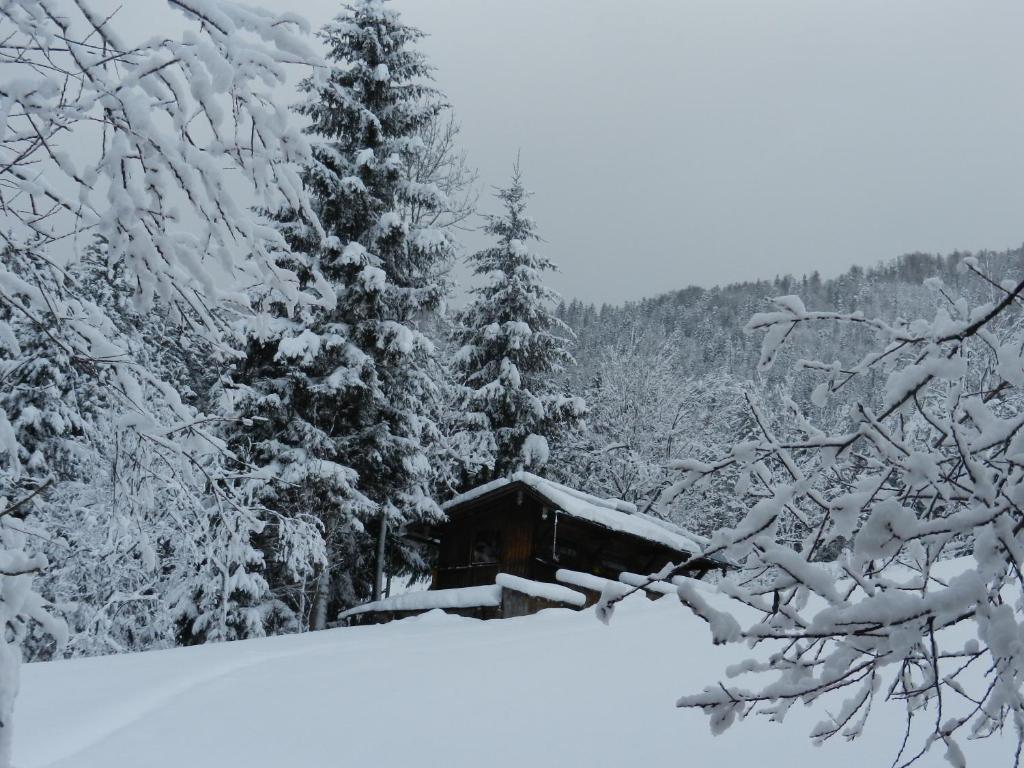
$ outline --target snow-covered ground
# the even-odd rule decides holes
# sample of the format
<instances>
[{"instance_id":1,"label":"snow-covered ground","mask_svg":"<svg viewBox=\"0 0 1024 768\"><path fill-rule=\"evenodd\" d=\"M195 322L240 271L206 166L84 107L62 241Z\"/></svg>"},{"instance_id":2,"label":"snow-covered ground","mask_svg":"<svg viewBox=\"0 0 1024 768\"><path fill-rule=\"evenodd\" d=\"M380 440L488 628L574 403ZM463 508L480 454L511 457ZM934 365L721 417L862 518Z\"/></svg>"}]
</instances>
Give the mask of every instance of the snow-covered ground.
<instances>
[{"instance_id":1,"label":"snow-covered ground","mask_svg":"<svg viewBox=\"0 0 1024 768\"><path fill-rule=\"evenodd\" d=\"M674 698L715 681L721 669L745 650L710 646L708 629L669 597L656 602L634 596L620 605L610 626L597 622L592 611L551 610L525 618L485 622L433 613L389 624L192 648L25 666L17 714L15 759L19 768L234 768L305 768L439 766L661 766L678 765L861 768L889 765L898 745L902 717L895 706L878 706L862 741L813 747L805 735L823 713L794 708L783 727L752 717L718 737L712 736L701 713L675 709ZM969 766L1012 765L1013 738L968 744ZM917 765L945 765L938 748Z\"/></svg>"}]
</instances>

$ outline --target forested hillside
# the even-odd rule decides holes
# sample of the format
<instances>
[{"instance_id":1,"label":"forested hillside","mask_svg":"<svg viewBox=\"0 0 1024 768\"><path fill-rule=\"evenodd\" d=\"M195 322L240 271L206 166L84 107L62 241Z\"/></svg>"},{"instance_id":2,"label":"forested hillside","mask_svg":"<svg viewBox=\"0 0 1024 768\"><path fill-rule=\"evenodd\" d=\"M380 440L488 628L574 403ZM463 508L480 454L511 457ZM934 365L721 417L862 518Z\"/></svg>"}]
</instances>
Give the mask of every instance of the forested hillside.
<instances>
[{"instance_id":1,"label":"forested hillside","mask_svg":"<svg viewBox=\"0 0 1024 768\"><path fill-rule=\"evenodd\" d=\"M836 278L822 279L817 272L797 277L785 275L709 288L690 286L624 305L594 305L575 300L561 303L558 313L577 334L575 377L584 380L596 370L602 351L619 346L655 350L668 343L673 364L689 376L718 371L747 378L753 377L760 352L760 338L743 330L754 313L765 310L767 298L791 294L800 296L807 308L845 312L862 312L866 317L909 318L932 315L940 302L935 291L924 284L929 278L941 278L951 296L981 298L999 293L998 287L980 287L978 278L957 267L964 257L974 256L987 274L1005 276L1016 272L1024 261L1024 248L1002 252L954 253L944 256L921 253L908 254L872 267L855 266ZM821 339L815 354L844 339Z\"/></svg>"},{"instance_id":2,"label":"forested hillside","mask_svg":"<svg viewBox=\"0 0 1024 768\"><path fill-rule=\"evenodd\" d=\"M872 403L879 399L886 378L878 372L851 382L825 404L814 405L812 394L822 377L793 369L796 360L858 360L876 343L875 333L858 324L840 323L794 331L776 366L758 371L763 334L746 329L754 314L771 309L771 298L796 294L809 310L855 313L894 321L932 318L958 300L980 305L1003 296L999 281L1019 277L1024 269L1024 249L1001 252L957 253L946 255L911 253L872 267L856 266L835 278L822 279L818 273L796 277L789 275L710 288L687 287L637 302L597 306L575 300L561 303L558 315L577 332L576 365L567 371L568 387L583 394L591 411L586 429L572 445L564 445L559 466L563 479L593 492L631 500L706 534L743 514L731 483L684 496L660 511L654 500L675 475L664 466L683 457L709 457L744 436L754 436L747 398L764 405L769 412L813 414L816 422L839 428L849 420L849 408L857 402ZM964 259L973 259L991 283L964 269ZM779 428L793 426L789 418L781 418Z\"/></svg>"}]
</instances>

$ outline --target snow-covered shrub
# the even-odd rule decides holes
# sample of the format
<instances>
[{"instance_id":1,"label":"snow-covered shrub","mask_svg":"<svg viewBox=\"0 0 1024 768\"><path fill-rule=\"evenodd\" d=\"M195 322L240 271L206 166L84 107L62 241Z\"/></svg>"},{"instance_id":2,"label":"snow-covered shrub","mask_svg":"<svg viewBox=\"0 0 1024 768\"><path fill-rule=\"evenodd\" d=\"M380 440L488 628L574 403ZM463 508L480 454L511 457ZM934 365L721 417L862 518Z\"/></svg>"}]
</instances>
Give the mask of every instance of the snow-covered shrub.
<instances>
[{"instance_id":1,"label":"snow-covered shrub","mask_svg":"<svg viewBox=\"0 0 1024 768\"><path fill-rule=\"evenodd\" d=\"M677 339L672 338L652 350L638 343L615 345L605 350L593 361L595 372L582 394L589 408L585 426L562 444L558 465L552 468L556 478L573 487L588 489L591 493L630 501L643 510L657 512L695 532L705 535L735 520L740 506L733 491L734 479L722 477L677 497L670 506L654 506L662 489L675 477L668 464L683 457L709 458L726 449L733 441L748 434L752 426L744 395L755 390L753 384L721 371L686 373L676 368Z\"/></svg>"}]
</instances>

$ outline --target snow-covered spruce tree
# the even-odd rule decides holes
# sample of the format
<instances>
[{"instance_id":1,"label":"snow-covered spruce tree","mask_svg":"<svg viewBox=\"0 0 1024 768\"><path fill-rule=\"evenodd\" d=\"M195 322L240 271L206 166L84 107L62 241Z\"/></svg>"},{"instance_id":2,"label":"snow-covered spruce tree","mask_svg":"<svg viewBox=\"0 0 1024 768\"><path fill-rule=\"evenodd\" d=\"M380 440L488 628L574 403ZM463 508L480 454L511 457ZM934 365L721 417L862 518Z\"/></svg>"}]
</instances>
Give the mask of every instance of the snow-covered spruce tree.
<instances>
[{"instance_id":1,"label":"snow-covered spruce tree","mask_svg":"<svg viewBox=\"0 0 1024 768\"><path fill-rule=\"evenodd\" d=\"M265 282L290 303L316 301L299 290L296 276L276 265L273 253L287 246L275 231L259 224L226 187L225 168L234 168L269 208L285 196L295 208L307 208L295 167L308 159L308 145L270 101L269 90L285 80L286 65L319 60L300 38L303 22L217 0L169 0L194 26L179 39L157 34L136 45L119 35L116 21L85 0L21 0L0 5L0 18L9 29L0 59L4 74L0 110L6 117L0 143L0 190L5 252L0 263L0 305L44 336L59 354L59 363L90 378L109 373L110 395L119 397L131 417L122 424L141 441L181 460L152 473L176 483L179 465L201 473L202 461L189 455L197 445L220 446L172 389L131 360L102 309L86 298L61 265L80 232L105 237L113 259L124 264L141 313L162 304L174 322L187 322L215 338L220 330L210 309L249 313L241 286ZM12 719L22 641L31 622L51 623L32 584L32 574L47 566L39 545L50 535L36 509L40 488L27 488L26 461L34 457L21 444L7 411L0 412L0 454L4 472L0 492L0 768L10 765ZM6 362L23 354L10 320L0 320L0 354ZM141 391L143 384L159 391L173 425L154 418Z\"/></svg>"},{"instance_id":2,"label":"snow-covered spruce tree","mask_svg":"<svg viewBox=\"0 0 1024 768\"><path fill-rule=\"evenodd\" d=\"M236 437L250 461L270 468L264 501L280 511L303 510L317 515L324 529L328 560L317 581L309 625L319 629L338 610L379 592L378 549L383 547L391 569L422 572L420 557L395 537L386 540L387 531L441 514L430 495L433 473L425 446L437 442L436 414L441 405L443 373L427 330L444 301L447 285L443 276L454 247L452 237L429 212L445 210L447 199L435 181L409 178L424 145L418 134L433 122L443 105L429 84L430 69L422 54L411 48L422 35L380 0L367 0L352 5L321 31L331 65L325 74L302 82L305 98L297 110L308 119L314 159L304 170L304 181L329 239L324 246L301 212L283 209L272 216L294 252L316 265L335 301L334 307L292 313L279 304L276 321L249 329L250 343L236 404L241 414L259 419ZM277 583L277 589L304 600L288 583Z\"/></svg>"},{"instance_id":3,"label":"snow-covered spruce tree","mask_svg":"<svg viewBox=\"0 0 1024 768\"><path fill-rule=\"evenodd\" d=\"M167 321L158 308L142 316L134 311L123 262L112 260L105 243L95 243L65 271L84 299L111 321L106 338L120 350L120 362L154 376L140 377L131 402L120 394L115 369L101 365L91 372L78 370L61 347L23 317L1 310L21 352L0 360L0 371L6 386L0 393L0 407L7 414L24 458L17 484L33 496L32 511L46 535L37 544L50 563L38 579L38 590L69 627L64 655L89 655L147 649L173 644L175 640L224 639L262 634L261 613L267 609L260 554L252 541L277 519L247 502L225 469L225 453L208 439L181 428L180 414L191 411L194 426L211 420L183 403L177 412L167 406L164 387L199 367L198 355L211 350L207 339ZM152 425L168 427L172 448L137 429L140 403ZM53 654L52 640L38 630L25 645L30 658L47 658ZM309 537L308 523L287 520L288 536Z\"/></svg>"},{"instance_id":4,"label":"snow-covered spruce tree","mask_svg":"<svg viewBox=\"0 0 1024 768\"><path fill-rule=\"evenodd\" d=\"M708 622L715 643L749 642L762 653L730 670L732 675L754 674L754 689L725 682L680 699L679 706L703 708L717 733L754 711L780 721L797 701L828 708L811 735L816 741L860 736L877 697L902 702L906 712L906 736L893 764L908 766L936 747L953 766L965 766L965 739L984 738L1011 726L1024 744L1024 649L1022 623L1024 607L1024 431L1024 329L1020 309L1024 283L1018 263L1016 277L994 284L973 259L964 259L965 268L996 291L993 301L976 307L948 293L940 281L930 280L938 307L932 320L886 322L854 314L808 311L794 295L776 299L777 311L755 315L749 327L766 332L761 364L768 367L798 326L838 323L862 325L878 334L880 346L857 362L802 361L801 366L824 376L812 398L820 407L854 381L880 371L889 374L880 399L853 405L853 428L839 433L822 431L802 416L793 420L800 434L780 440L759 408L752 409L762 434L713 461L680 461L683 477L666 497L721 473L738 468L748 511L741 524L713 535L708 552L732 558L741 568L721 583L721 590L753 611L754 618L742 620L712 605L683 581L678 589L682 602ZM798 547L789 546L778 533L784 525L804 533ZM822 556L828 545L841 547L837 557Z\"/></svg>"},{"instance_id":5,"label":"snow-covered spruce tree","mask_svg":"<svg viewBox=\"0 0 1024 768\"><path fill-rule=\"evenodd\" d=\"M484 231L498 240L495 245L470 256L473 274L485 277L488 282L472 290L474 301L457 316L452 338L457 349L452 363L461 392L461 410L465 413L461 439L479 454L490 454L489 466L477 478L465 477L466 483L504 475L521 468L542 472L548 461L551 444L579 426L586 410L583 399L565 393L558 376L572 359L569 349L573 331L552 313L559 294L543 283L543 273L557 268L550 260L531 251L530 244L539 240L534 221L525 214L528 192L524 189L517 161L510 185L496 193L505 209L503 215L488 216Z\"/></svg>"}]
</instances>

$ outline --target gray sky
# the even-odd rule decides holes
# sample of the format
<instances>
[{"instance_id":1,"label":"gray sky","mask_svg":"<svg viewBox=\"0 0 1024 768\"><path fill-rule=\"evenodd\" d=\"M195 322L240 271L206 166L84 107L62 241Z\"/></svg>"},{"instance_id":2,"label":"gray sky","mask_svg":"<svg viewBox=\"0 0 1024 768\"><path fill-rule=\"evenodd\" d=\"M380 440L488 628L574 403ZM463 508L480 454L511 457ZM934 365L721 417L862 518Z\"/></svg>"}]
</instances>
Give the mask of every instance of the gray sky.
<instances>
[{"instance_id":1,"label":"gray sky","mask_svg":"<svg viewBox=\"0 0 1024 768\"><path fill-rule=\"evenodd\" d=\"M463 119L466 147L488 183L501 183L521 146L526 183L535 191L533 212L562 273L554 282L563 293L601 302L635 298L694 283L704 285L818 269L827 275L912 250L1003 248L1024 242L1024 45L1024 3L1002 0L979 2L851 0L401 0L409 20L432 34L424 45L438 67L437 77ZM296 0L328 8L323 0Z\"/></svg>"},{"instance_id":2,"label":"gray sky","mask_svg":"<svg viewBox=\"0 0 1024 768\"><path fill-rule=\"evenodd\" d=\"M597 301L632 299L695 283L705 285L818 269L827 275L913 250L942 251L1016 246L1024 240L1024 45L1024 4L1016 0L633 0L395 0L407 19L430 34L423 47L437 67L437 80L461 116L466 147L486 186L505 182L518 149L546 251L562 268L552 284L566 295ZM338 0L247 0L302 13L318 26L339 10ZM482 209L494 210L486 189Z\"/></svg>"}]
</instances>

